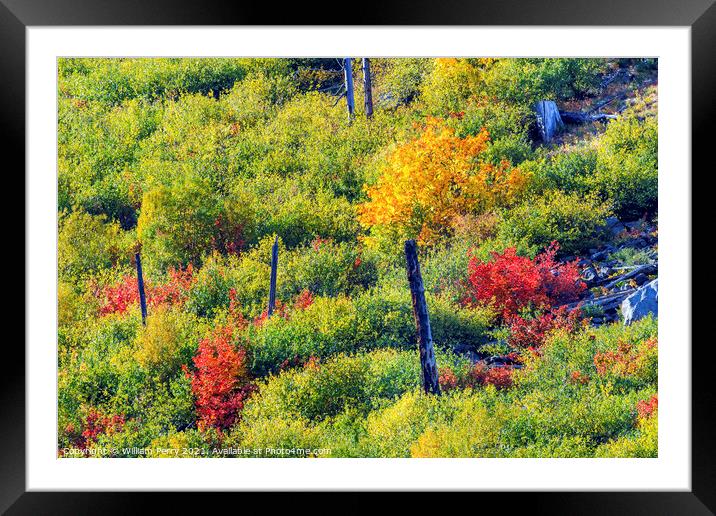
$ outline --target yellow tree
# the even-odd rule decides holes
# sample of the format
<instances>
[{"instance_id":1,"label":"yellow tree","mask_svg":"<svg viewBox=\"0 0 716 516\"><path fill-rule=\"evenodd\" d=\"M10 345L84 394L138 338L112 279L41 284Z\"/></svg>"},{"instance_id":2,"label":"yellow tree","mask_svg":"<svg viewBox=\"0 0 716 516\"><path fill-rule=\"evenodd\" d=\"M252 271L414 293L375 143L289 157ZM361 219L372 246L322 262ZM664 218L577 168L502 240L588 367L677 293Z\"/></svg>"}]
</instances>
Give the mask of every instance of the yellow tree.
<instances>
[{"instance_id":1,"label":"yellow tree","mask_svg":"<svg viewBox=\"0 0 716 516\"><path fill-rule=\"evenodd\" d=\"M397 147L389 156L377 183L366 191L370 199L359 207L359 220L364 227L370 228L371 232L368 243L388 240L393 242L408 238L417 238L420 243L430 245L451 232L455 217L469 213L481 213L495 207L509 203L524 190L526 183L525 175L505 161L499 166L478 162L477 158L486 148L489 138L487 131L483 130L475 136L460 137L440 119L429 118L419 136Z\"/></svg>"}]
</instances>

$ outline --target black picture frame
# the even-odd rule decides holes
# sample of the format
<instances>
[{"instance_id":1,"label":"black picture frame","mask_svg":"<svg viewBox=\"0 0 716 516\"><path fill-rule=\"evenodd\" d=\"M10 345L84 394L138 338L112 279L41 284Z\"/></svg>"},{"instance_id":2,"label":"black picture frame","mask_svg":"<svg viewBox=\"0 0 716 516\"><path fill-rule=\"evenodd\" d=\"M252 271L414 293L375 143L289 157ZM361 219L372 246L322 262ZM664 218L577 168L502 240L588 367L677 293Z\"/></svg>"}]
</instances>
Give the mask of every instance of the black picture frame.
<instances>
[{"instance_id":1,"label":"black picture frame","mask_svg":"<svg viewBox=\"0 0 716 516\"><path fill-rule=\"evenodd\" d=\"M708 154L714 140L714 93L716 89L716 73L712 53L716 46L716 7L713 0L551 0L477 0L469 2L454 0L401 2L397 0L366 1L351 6L351 15L338 16L338 4L271 4L267 2L200 2L183 0L0 0L0 112L2 132L0 147L5 158L6 181L11 175L18 179L25 165L25 31L28 26L97 25L288 25L307 24L430 25L687 26L691 28L692 134L692 183L692 238L707 235L708 214L696 214L701 205L708 209L708 188L693 189L693 181L714 168ZM463 493L451 495L450 506L459 511L455 502L483 511L491 501L505 510L544 514L716 514L716 442L712 414L716 401L710 375L714 359L712 339L692 333L692 491L684 492ZM0 394L0 441L3 447L0 463L0 510L12 514L88 514L139 513L151 510L145 497L155 497L165 513L187 512L197 506L206 510L218 502L225 503L232 494L170 493L143 494L129 493L25 492L25 353L15 340L7 339ZM305 495L328 511L364 513L384 504L357 493L335 495L261 493L250 497L242 492L240 500L228 501L237 510L267 510L285 503L294 504ZM415 493L403 497L403 510L426 510L437 499L429 493ZM706 282L714 277L707 253L695 253L692 247L692 271L704 271ZM700 305L696 296L682 301L691 304L694 329L708 319L708 303ZM7 166L8 158L15 158L15 167Z\"/></svg>"}]
</instances>

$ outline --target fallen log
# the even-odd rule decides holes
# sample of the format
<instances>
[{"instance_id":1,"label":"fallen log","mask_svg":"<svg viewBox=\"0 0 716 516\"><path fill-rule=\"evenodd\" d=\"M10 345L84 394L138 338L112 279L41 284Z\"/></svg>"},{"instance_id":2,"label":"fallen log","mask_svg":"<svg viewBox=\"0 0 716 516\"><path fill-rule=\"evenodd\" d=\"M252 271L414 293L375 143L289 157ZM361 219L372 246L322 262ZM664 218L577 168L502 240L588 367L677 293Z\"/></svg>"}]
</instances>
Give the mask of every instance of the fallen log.
<instances>
[{"instance_id":1,"label":"fallen log","mask_svg":"<svg viewBox=\"0 0 716 516\"><path fill-rule=\"evenodd\" d=\"M642 273L647 275L651 274L655 274L658 270L657 266L652 264L647 264L638 267L630 271L615 278L608 278L606 281L609 282L603 285L605 288L610 289L616 286L619 282L628 280Z\"/></svg>"},{"instance_id":2,"label":"fallen log","mask_svg":"<svg viewBox=\"0 0 716 516\"><path fill-rule=\"evenodd\" d=\"M584 306L589 305L598 306L605 309L610 309L619 305L623 299L637 290L636 288L627 290L588 300L582 300L564 305L569 310L576 308L580 305ZM609 305L614 305L613 307Z\"/></svg>"},{"instance_id":3,"label":"fallen log","mask_svg":"<svg viewBox=\"0 0 716 516\"><path fill-rule=\"evenodd\" d=\"M565 111L559 111L561 119L566 123L575 124L602 120L607 119L616 119L619 115L600 113L588 113Z\"/></svg>"}]
</instances>

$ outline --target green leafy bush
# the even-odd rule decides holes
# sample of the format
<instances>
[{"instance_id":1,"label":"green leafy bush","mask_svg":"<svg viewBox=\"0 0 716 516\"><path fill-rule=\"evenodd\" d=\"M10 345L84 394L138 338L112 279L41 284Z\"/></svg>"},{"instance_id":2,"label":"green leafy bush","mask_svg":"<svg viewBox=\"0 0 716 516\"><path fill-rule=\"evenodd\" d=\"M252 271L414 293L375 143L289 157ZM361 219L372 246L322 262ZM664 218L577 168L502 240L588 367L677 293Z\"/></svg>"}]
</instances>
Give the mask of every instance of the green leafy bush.
<instances>
[{"instance_id":1,"label":"green leafy bush","mask_svg":"<svg viewBox=\"0 0 716 516\"><path fill-rule=\"evenodd\" d=\"M539 100L554 100L565 99L596 92L600 82L605 62L599 59L527 58L509 59L497 59L495 63L486 70L484 79L487 91L501 99L529 106Z\"/></svg>"},{"instance_id":2,"label":"green leafy bush","mask_svg":"<svg viewBox=\"0 0 716 516\"><path fill-rule=\"evenodd\" d=\"M259 68L274 73L288 73L286 60L276 59L194 58L108 58L104 59L90 58L80 59L59 59L60 93L88 100L97 100L111 104L117 104L124 100L142 96L150 100L162 97L173 97L185 92L199 92L204 94L226 90L254 69Z\"/></svg>"},{"instance_id":3,"label":"green leafy bush","mask_svg":"<svg viewBox=\"0 0 716 516\"><path fill-rule=\"evenodd\" d=\"M653 116L642 121L634 115L628 113L615 120L610 122L605 133L601 138L597 153L597 162L595 175L588 184L604 198L608 200L616 214L624 220L632 220L647 215L653 215L657 209L658 195L658 139L657 120Z\"/></svg>"},{"instance_id":4,"label":"green leafy bush","mask_svg":"<svg viewBox=\"0 0 716 516\"><path fill-rule=\"evenodd\" d=\"M155 374L165 377L176 375L180 370L182 365L190 365L199 340L208 329L199 323L194 315L174 309L169 309L165 307L158 307L148 316L146 325L138 334L136 343L137 349L135 356L138 362L142 367Z\"/></svg>"},{"instance_id":5,"label":"green leafy bush","mask_svg":"<svg viewBox=\"0 0 716 516\"><path fill-rule=\"evenodd\" d=\"M162 106L135 99L113 108L98 102L92 102L76 99L58 98L58 208L67 210L78 208L95 215L103 214L120 222L124 229L133 227L136 223L136 211L141 201L142 183L132 170L139 164L142 143L157 129L162 111Z\"/></svg>"},{"instance_id":6,"label":"green leafy bush","mask_svg":"<svg viewBox=\"0 0 716 516\"><path fill-rule=\"evenodd\" d=\"M577 194L568 194L558 191L553 191L542 197L529 200L508 212L500 229L500 236L506 240L520 242L539 247L547 247L552 240L559 242L562 255L568 255L585 251L597 245L605 236L604 231L606 219L610 214L608 207L593 196L581 196Z\"/></svg>"},{"instance_id":7,"label":"green leafy bush","mask_svg":"<svg viewBox=\"0 0 716 516\"><path fill-rule=\"evenodd\" d=\"M154 268L162 270L169 267L184 266L189 263L200 264L203 258L213 250L236 253L249 245L255 238L254 213L252 205L247 202L247 198L232 197L224 199L217 196L206 181L196 178L187 178L166 186L161 186L145 193L137 233L149 262Z\"/></svg>"},{"instance_id":8,"label":"green leafy bush","mask_svg":"<svg viewBox=\"0 0 716 516\"><path fill-rule=\"evenodd\" d=\"M400 291L370 291L360 295L353 301L345 297L329 298L317 297L308 309L291 312L288 318L273 317L260 326L249 330L249 348L253 357L253 371L260 375L275 370L281 363L299 358L305 361L312 356L325 357L337 353L347 353L384 348L407 349L417 349L417 337L409 291L405 289ZM489 327L494 317L489 309L466 310L443 298L430 296L428 300L433 337L437 346L449 349L461 344L478 348L486 339Z\"/></svg>"},{"instance_id":9,"label":"green leafy bush","mask_svg":"<svg viewBox=\"0 0 716 516\"><path fill-rule=\"evenodd\" d=\"M58 270L60 277L72 282L86 279L100 271L114 267L122 267L128 264L131 253L126 236L120 229L119 224L106 221L105 216L92 216L80 210L69 213L60 214L58 240Z\"/></svg>"}]
</instances>

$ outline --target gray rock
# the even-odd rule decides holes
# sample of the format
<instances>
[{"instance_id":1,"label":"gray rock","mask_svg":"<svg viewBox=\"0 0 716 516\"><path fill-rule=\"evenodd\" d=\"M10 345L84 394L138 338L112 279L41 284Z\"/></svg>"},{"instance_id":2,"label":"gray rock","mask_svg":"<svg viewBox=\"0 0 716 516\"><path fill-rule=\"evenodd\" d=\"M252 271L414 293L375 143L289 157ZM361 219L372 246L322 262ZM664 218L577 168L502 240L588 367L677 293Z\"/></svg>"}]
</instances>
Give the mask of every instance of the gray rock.
<instances>
[{"instance_id":1,"label":"gray rock","mask_svg":"<svg viewBox=\"0 0 716 516\"><path fill-rule=\"evenodd\" d=\"M627 248L642 249L648 246L647 241L643 238L639 237L632 240L628 241L621 246L621 248Z\"/></svg>"},{"instance_id":2,"label":"gray rock","mask_svg":"<svg viewBox=\"0 0 716 516\"><path fill-rule=\"evenodd\" d=\"M637 291L630 295L621 303L621 310L625 326L629 325L638 320L652 313L656 318L658 315L658 278L635 290Z\"/></svg>"},{"instance_id":3,"label":"gray rock","mask_svg":"<svg viewBox=\"0 0 716 516\"><path fill-rule=\"evenodd\" d=\"M593 285L598 278L598 273L593 266L589 266L582 271L581 279L589 286Z\"/></svg>"},{"instance_id":4,"label":"gray rock","mask_svg":"<svg viewBox=\"0 0 716 516\"><path fill-rule=\"evenodd\" d=\"M620 222L618 218L614 217L608 217L606 220L606 227L608 231L610 231L613 236L617 235L627 228Z\"/></svg>"},{"instance_id":5,"label":"gray rock","mask_svg":"<svg viewBox=\"0 0 716 516\"><path fill-rule=\"evenodd\" d=\"M642 220L636 220L634 221L624 222L623 225L630 229L640 229L643 225L644 227L644 221Z\"/></svg>"}]
</instances>

